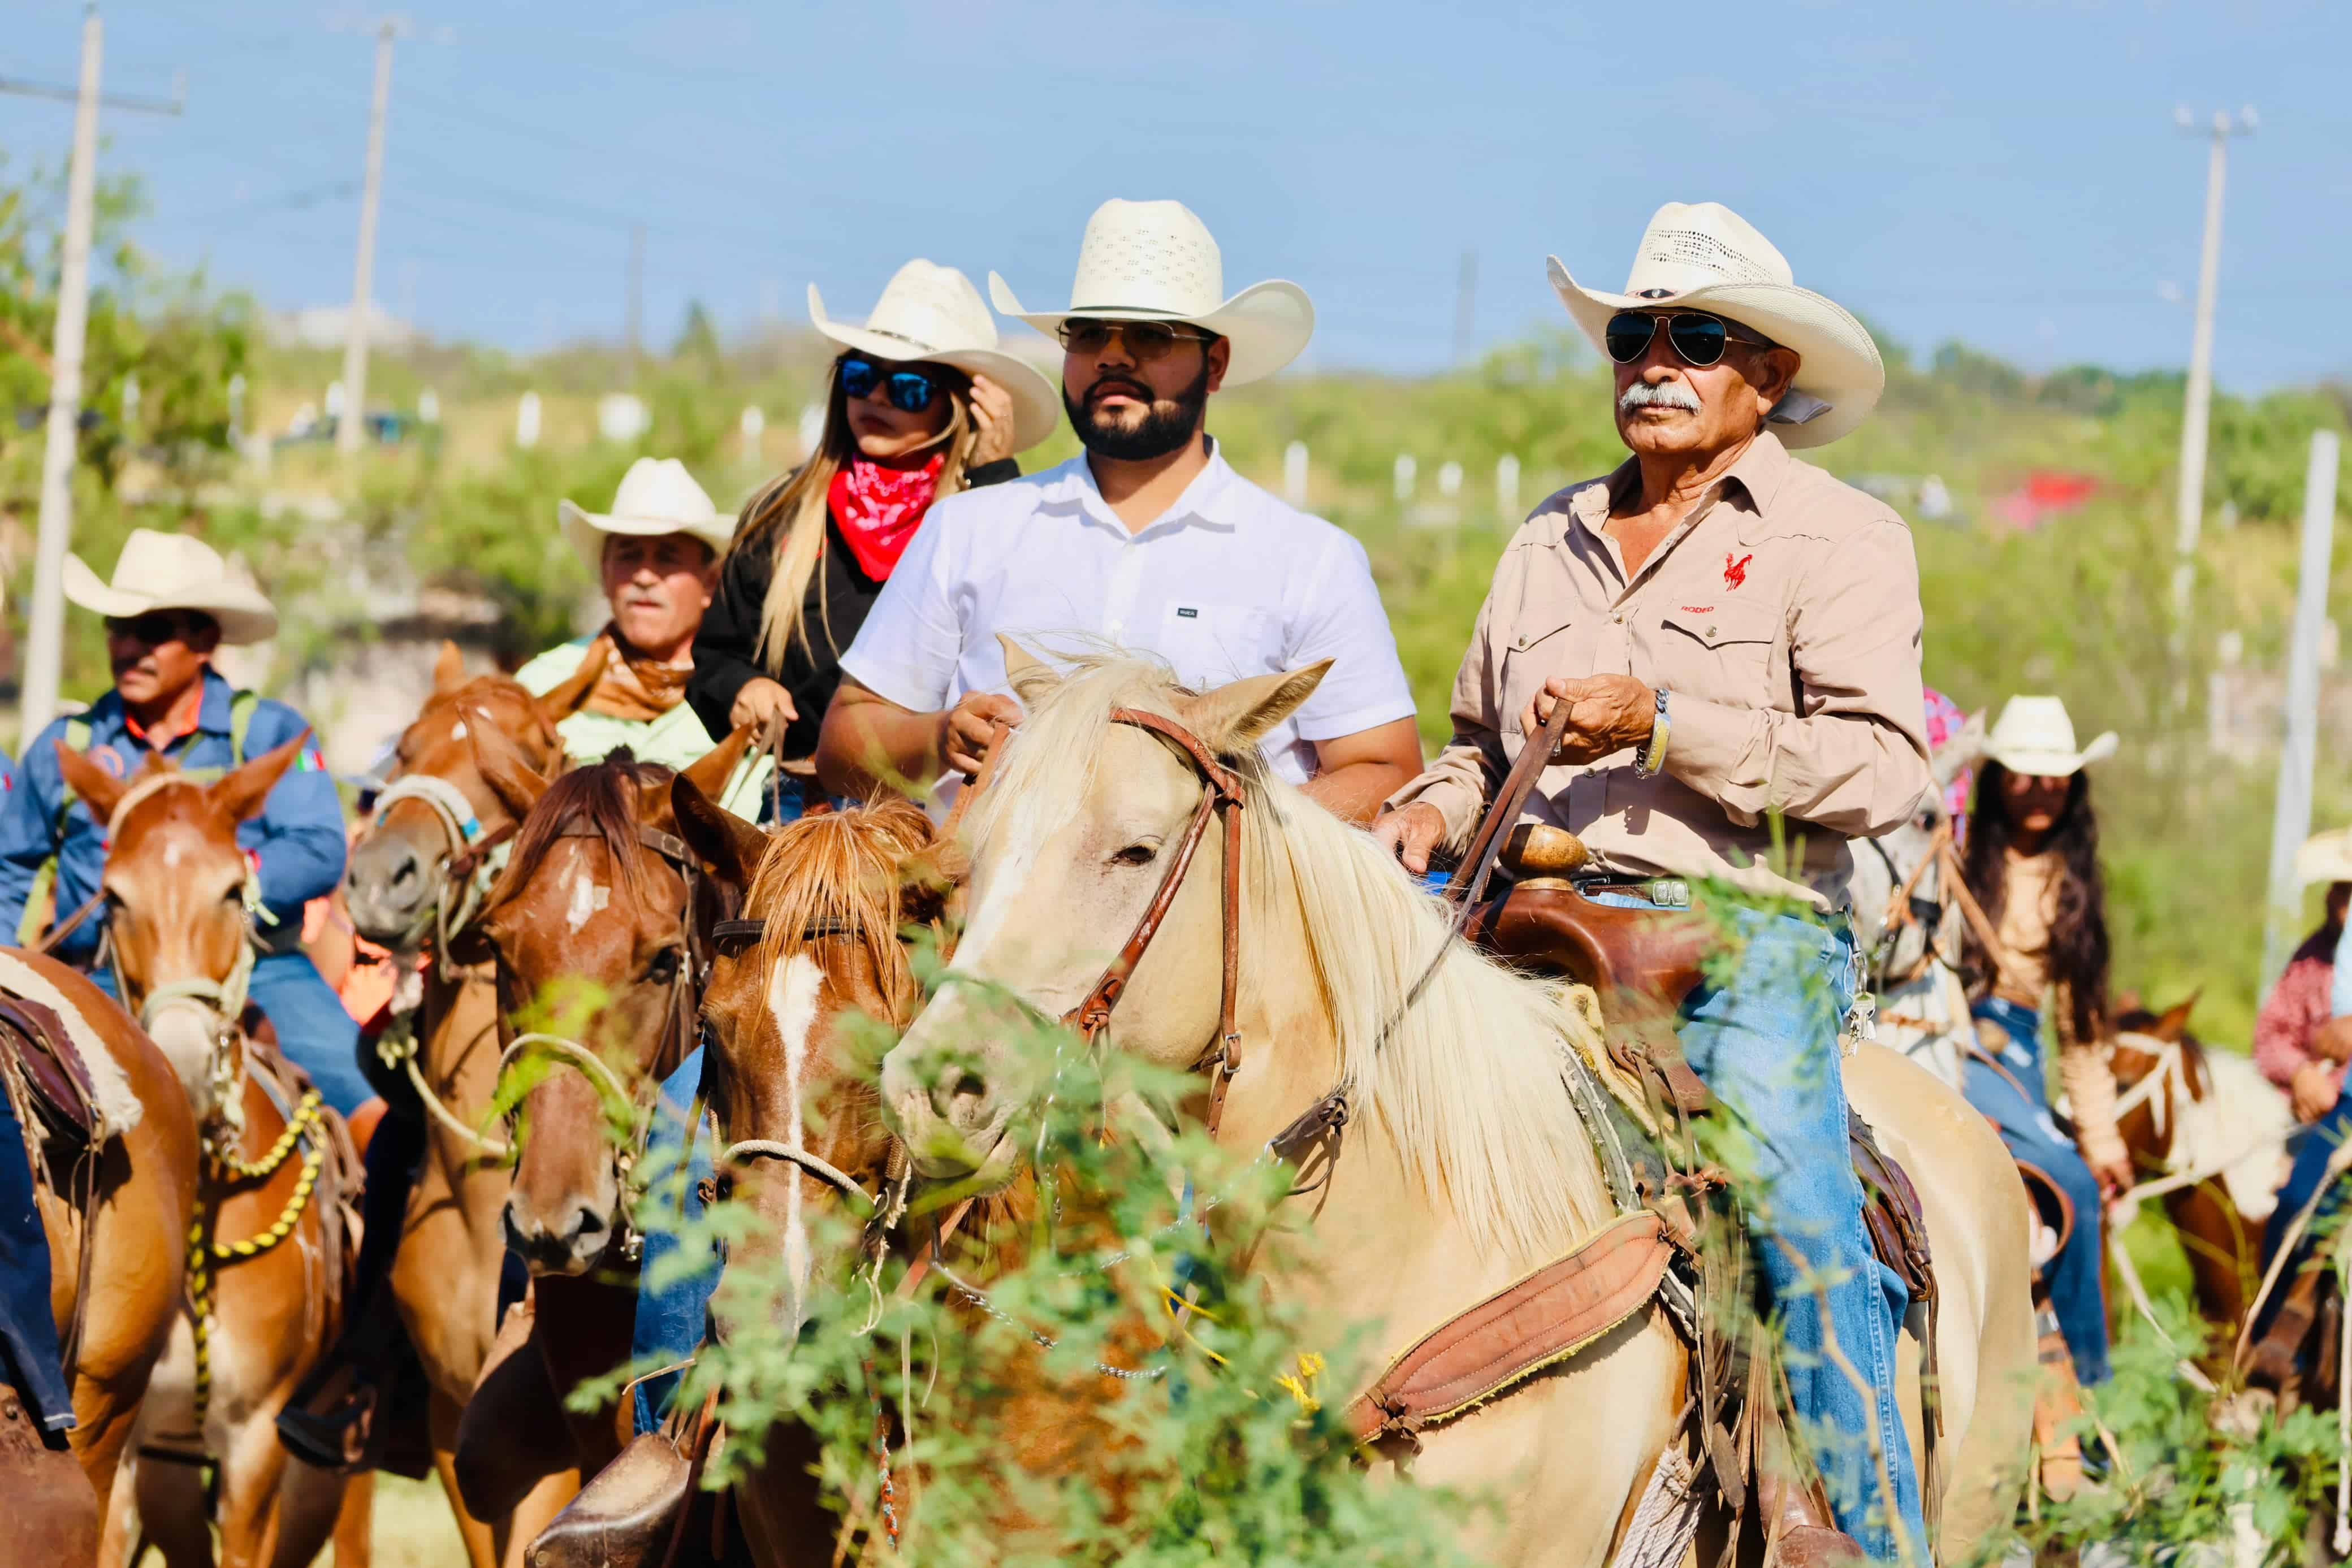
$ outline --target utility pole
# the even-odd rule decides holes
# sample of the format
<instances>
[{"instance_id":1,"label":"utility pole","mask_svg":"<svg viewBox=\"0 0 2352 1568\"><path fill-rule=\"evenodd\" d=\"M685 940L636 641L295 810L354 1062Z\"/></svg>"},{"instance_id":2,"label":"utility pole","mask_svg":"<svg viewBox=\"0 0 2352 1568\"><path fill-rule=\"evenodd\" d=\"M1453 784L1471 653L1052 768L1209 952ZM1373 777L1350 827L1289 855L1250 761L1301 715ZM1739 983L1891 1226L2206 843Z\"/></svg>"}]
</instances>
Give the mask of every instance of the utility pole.
<instances>
[{"instance_id":1,"label":"utility pole","mask_svg":"<svg viewBox=\"0 0 2352 1568\"><path fill-rule=\"evenodd\" d=\"M103 105L142 112L178 115L185 104L184 77L176 81L172 100L101 95L102 26L94 5L85 11L78 84L72 89L0 77L0 92L69 101L76 105L73 147L68 169L67 220L52 347L51 373L37 517L35 584L21 686L21 748L56 716L61 674L64 613L61 570L72 531L72 474L77 460L93 222L98 110Z\"/></svg>"},{"instance_id":2,"label":"utility pole","mask_svg":"<svg viewBox=\"0 0 2352 1568\"><path fill-rule=\"evenodd\" d=\"M2294 871L2297 850L2309 835L2319 716L2320 652L2325 628L2336 507L2339 438L2334 431L2319 430L2311 438L2305 497L2297 597L2292 625L2284 701L2285 727L2275 800L2262 982L2264 988L2281 973L2300 916L2302 888Z\"/></svg>"},{"instance_id":3,"label":"utility pole","mask_svg":"<svg viewBox=\"0 0 2352 1568\"><path fill-rule=\"evenodd\" d=\"M380 202L384 141L394 40L406 26L404 18L387 16L377 21L373 84L354 274L353 295L347 327L343 375L345 411L337 426L337 449L347 460L355 457L361 448L365 426L365 398L373 261Z\"/></svg>"},{"instance_id":4,"label":"utility pole","mask_svg":"<svg viewBox=\"0 0 2352 1568\"><path fill-rule=\"evenodd\" d=\"M1457 300L1454 329L1453 361L1456 366L1467 363L1474 350L1475 323L1475 298L1477 272L1477 256L1475 250L1465 250L1461 257L1457 284Z\"/></svg>"},{"instance_id":5,"label":"utility pole","mask_svg":"<svg viewBox=\"0 0 2352 1568\"><path fill-rule=\"evenodd\" d=\"M2173 607L2176 625L2184 625L2189 607L2201 522L2202 493L2208 447L2215 303L2217 294L2228 142L2231 136L2251 134L2258 124L2254 110L2247 106L2234 118L2225 111L2215 112L2209 131L2201 131L2185 105L2177 110L2176 120L2183 131L2210 135L2210 143L2200 277L2180 448Z\"/></svg>"},{"instance_id":6,"label":"utility pole","mask_svg":"<svg viewBox=\"0 0 2352 1568\"><path fill-rule=\"evenodd\" d=\"M635 388L642 349L644 264L646 225L641 222L632 225L628 262L625 342L627 383L632 390Z\"/></svg>"}]
</instances>

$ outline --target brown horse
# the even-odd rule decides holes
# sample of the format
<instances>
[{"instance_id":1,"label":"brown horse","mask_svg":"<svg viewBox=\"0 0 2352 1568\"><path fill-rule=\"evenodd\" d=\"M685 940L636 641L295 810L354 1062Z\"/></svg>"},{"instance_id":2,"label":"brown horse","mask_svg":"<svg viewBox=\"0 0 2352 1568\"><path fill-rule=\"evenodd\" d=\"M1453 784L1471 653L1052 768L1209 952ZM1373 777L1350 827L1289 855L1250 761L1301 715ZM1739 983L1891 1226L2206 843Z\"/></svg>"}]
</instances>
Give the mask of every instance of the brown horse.
<instances>
[{"instance_id":1,"label":"brown horse","mask_svg":"<svg viewBox=\"0 0 2352 1568\"><path fill-rule=\"evenodd\" d=\"M86 1186L77 1181L68 1158L44 1158L36 1194L50 1252L53 1311L61 1343L70 1348L69 1391L76 1417L71 1447L94 1494L86 1506L95 1521L100 1500L109 1498L155 1366L178 1320L188 1223L195 1198L197 1146L194 1112L172 1066L126 1011L79 973L43 955L0 953L0 989L56 1010L79 1041L101 1113L112 1129L87 1153ZM21 1527L44 1500L0 1498L0 1511ZM89 1541L110 1561L120 1560L122 1541ZM26 1140L38 1151L45 1144L37 1121L26 1119Z\"/></svg>"},{"instance_id":2,"label":"brown horse","mask_svg":"<svg viewBox=\"0 0 2352 1568\"><path fill-rule=\"evenodd\" d=\"M488 965L459 965L444 949L446 935L464 927L491 881L493 852L514 833L536 796L515 779L542 779L561 770L563 748L555 725L578 708L603 666L601 658L541 698L499 674L467 678L457 646L444 643L426 706L398 739L391 777L370 831L353 848L346 877L346 898L360 934L389 947L422 987L404 1027L412 1051L403 1066L427 1113L425 1153L408 1202L390 1280L404 1324L431 1384L430 1427L435 1458L474 1568L520 1562L520 1549L567 1500L575 1485L555 1476L512 1511L479 1520L465 1509L452 1470L460 1416L489 1357L497 1324L497 1289L506 1245L502 1212L509 1183L496 1132L488 1126L499 1057L495 971Z\"/></svg>"},{"instance_id":3,"label":"brown horse","mask_svg":"<svg viewBox=\"0 0 2352 1568\"><path fill-rule=\"evenodd\" d=\"M307 742L307 733L205 785L153 758L128 783L60 746L64 779L109 831L104 882L114 969L124 996L179 1077L203 1137L195 1225L187 1240L189 1316L175 1330L139 1415L137 1457L118 1474L114 1509L135 1508L141 1527L174 1568L212 1563L211 1525L218 1528L223 1561L238 1568L308 1563L327 1541L347 1502L363 1519L371 1486L292 1461L278 1442L274 1417L340 1328L346 1272L357 1236L341 1207L355 1195L355 1163L341 1120L245 1029L246 988L254 954L248 919L251 869L236 836ZM338 1539L339 1563L366 1556L363 1530ZM217 1503L208 1508L201 1464L217 1466Z\"/></svg>"},{"instance_id":4,"label":"brown horse","mask_svg":"<svg viewBox=\"0 0 2352 1568\"><path fill-rule=\"evenodd\" d=\"M516 1165L502 1218L509 1246L523 1258L532 1276L531 1349L559 1396L625 1359L634 1314L635 1257L629 1218L629 1174L642 1151L659 1082L695 1047L698 982L712 925L728 913L725 890L706 877L675 832L668 768L637 763L625 752L550 780L509 754L487 756L495 789L532 803L478 922L452 944L460 961L496 960L503 1067L517 1071ZM532 1477L492 1405L478 1398L461 1426L457 1475L469 1508L479 1515L510 1500ZM599 1469L619 1450L611 1422L563 1413L582 1474ZM751 734L745 726L684 774L715 795L740 761ZM518 1019L549 1027L517 1030Z\"/></svg>"},{"instance_id":5,"label":"brown horse","mask_svg":"<svg viewBox=\"0 0 2352 1568\"><path fill-rule=\"evenodd\" d=\"M2261 1273L2263 1228L2285 1166L2284 1141L2294 1123L2285 1099L2242 1056L2210 1051L2187 1030L2194 996L2159 1016L2144 1010L2125 1012L2107 1051L2119 1089L2118 1126L2140 1178L2128 1201L2159 1198L2189 1266L2200 1312L2219 1335L2215 1360L2226 1360ZM2129 1216L2120 1216L2113 1227L2119 1235Z\"/></svg>"}]
</instances>

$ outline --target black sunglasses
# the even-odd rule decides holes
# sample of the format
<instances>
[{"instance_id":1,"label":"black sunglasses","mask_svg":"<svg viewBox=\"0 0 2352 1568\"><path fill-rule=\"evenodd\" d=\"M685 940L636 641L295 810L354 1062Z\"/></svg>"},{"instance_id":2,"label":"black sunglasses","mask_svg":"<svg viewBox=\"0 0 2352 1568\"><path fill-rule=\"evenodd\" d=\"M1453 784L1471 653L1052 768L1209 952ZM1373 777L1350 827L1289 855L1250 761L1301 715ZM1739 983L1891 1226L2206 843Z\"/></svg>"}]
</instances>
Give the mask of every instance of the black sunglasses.
<instances>
[{"instance_id":1,"label":"black sunglasses","mask_svg":"<svg viewBox=\"0 0 2352 1568\"><path fill-rule=\"evenodd\" d=\"M1123 340L1130 355L1139 362L1153 361L1170 354L1180 341L1213 342L1213 335L1192 330L1182 330L1168 323L1157 321L1111 321L1073 317L1063 321L1056 329L1056 336L1066 350L1082 355L1101 353L1115 340Z\"/></svg>"},{"instance_id":2,"label":"black sunglasses","mask_svg":"<svg viewBox=\"0 0 2352 1568\"><path fill-rule=\"evenodd\" d=\"M853 355L844 357L839 363L840 382L847 398L861 401L869 398L877 386L886 386L888 403L904 413L916 413L929 409L940 392L939 383L922 371L903 369L886 373L868 359Z\"/></svg>"},{"instance_id":3,"label":"black sunglasses","mask_svg":"<svg viewBox=\"0 0 2352 1568\"><path fill-rule=\"evenodd\" d=\"M1771 340L1711 315L1694 312L1650 313L1629 310L1614 313L1604 328L1603 341L1612 359L1621 364L1633 363L1647 352L1660 323L1664 324L1672 349L1689 365L1705 368L1720 362L1731 340L1766 348L1776 347Z\"/></svg>"},{"instance_id":4,"label":"black sunglasses","mask_svg":"<svg viewBox=\"0 0 2352 1568\"><path fill-rule=\"evenodd\" d=\"M151 648L170 643L190 641L194 635L202 619L186 612L169 611L155 611L131 617L107 617L104 625L110 635L130 639Z\"/></svg>"}]
</instances>

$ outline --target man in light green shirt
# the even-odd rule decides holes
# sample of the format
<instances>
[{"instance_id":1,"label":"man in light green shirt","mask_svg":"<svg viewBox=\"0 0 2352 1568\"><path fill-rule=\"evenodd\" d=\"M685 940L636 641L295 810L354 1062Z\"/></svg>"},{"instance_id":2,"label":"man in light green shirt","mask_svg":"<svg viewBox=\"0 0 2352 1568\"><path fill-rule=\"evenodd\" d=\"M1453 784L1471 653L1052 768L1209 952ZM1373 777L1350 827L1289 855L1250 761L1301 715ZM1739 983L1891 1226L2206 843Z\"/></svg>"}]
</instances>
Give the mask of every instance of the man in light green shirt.
<instances>
[{"instance_id":1,"label":"man in light green shirt","mask_svg":"<svg viewBox=\"0 0 2352 1568\"><path fill-rule=\"evenodd\" d=\"M734 520L718 512L707 494L677 459L639 458L625 476L609 513L591 513L566 499L558 513L576 549L602 584L612 615L603 631L551 648L522 666L516 677L528 690L542 695L572 675L600 641L611 646L604 674L582 708L558 725L568 754L578 762L593 762L625 745L638 760L684 768L717 745L684 698L694 639L715 591L718 562L732 534ZM772 760L750 758L730 778L720 803L745 820L756 820Z\"/></svg>"}]
</instances>

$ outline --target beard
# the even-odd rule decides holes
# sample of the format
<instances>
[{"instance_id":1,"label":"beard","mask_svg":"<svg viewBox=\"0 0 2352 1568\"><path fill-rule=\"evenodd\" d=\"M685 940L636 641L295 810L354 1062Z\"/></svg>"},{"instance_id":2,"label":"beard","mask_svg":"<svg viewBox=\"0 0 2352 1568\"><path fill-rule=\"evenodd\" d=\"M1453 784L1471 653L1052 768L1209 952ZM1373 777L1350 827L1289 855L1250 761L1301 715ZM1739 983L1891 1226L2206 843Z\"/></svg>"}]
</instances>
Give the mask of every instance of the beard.
<instances>
[{"instance_id":1,"label":"beard","mask_svg":"<svg viewBox=\"0 0 2352 1568\"><path fill-rule=\"evenodd\" d=\"M1072 398L1066 389L1063 401L1072 427L1087 451L1115 461L1149 461L1172 455L1190 442L1201 426L1208 393L1210 369L1204 353L1201 371L1192 384L1172 397L1158 397L1141 382L1106 376L1090 387L1086 402ZM1130 427L1095 408L1093 400L1110 389L1147 402L1143 416Z\"/></svg>"}]
</instances>

